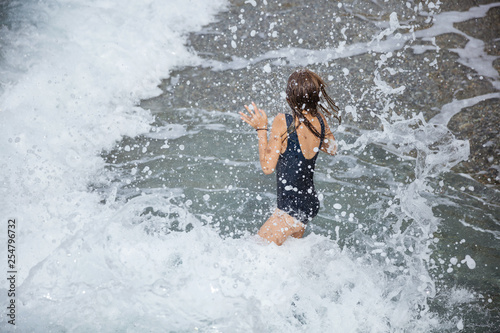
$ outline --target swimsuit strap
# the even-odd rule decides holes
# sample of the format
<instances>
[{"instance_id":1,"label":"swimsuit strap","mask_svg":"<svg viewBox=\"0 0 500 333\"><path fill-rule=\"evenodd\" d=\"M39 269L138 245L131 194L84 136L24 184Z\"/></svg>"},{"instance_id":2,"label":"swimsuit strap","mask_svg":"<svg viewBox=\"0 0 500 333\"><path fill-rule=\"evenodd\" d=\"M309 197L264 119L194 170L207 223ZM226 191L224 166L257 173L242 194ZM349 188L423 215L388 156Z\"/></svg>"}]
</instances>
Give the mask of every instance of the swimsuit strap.
<instances>
[{"instance_id":1,"label":"swimsuit strap","mask_svg":"<svg viewBox=\"0 0 500 333\"><path fill-rule=\"evenodd\" d=\"M321 114L317 114L319 115L317 117L319 121L321 126L320 143L318 150L321 150L322 144L324 140L325 134L325 127Z\"/></svg>"},{"instance_id":2,"label":"swimsuit strap","mask_svg":"<svg viewBox=\"0 0 500 333\"><path fill-rule=\"evenodd\" d=\"M285 114L286 119L287 137L288 138L296 131L295 127L293 123L293 115L289 114Z\"/></svg>"}]
</instances>

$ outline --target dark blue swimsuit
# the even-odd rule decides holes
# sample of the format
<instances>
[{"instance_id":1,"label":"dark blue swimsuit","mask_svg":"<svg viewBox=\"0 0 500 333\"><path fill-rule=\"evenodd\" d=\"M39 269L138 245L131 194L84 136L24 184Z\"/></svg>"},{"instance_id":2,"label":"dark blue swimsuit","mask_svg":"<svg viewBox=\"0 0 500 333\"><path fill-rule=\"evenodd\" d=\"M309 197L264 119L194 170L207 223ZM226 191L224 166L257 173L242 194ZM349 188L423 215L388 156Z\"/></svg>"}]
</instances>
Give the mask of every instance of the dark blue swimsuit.
<instances>
[{"instance_id":1,"label":"dark blue swimsuit","mask_svg":"<svg viewBox=\"0 0 500 333\"><path fill-rule=\"evenodd\" d=\"M286 151L279 157L276 168L277 178L277 208L285 212L303 223L309 222L312 218L316 216L319 210L319 200L316 193L313 180L315 164L324 136L324 124L321 115L317 117L321 126L321 137L318 151L312 159L306 159L301 151L296 130L289 134L288 138ZM288 129L293 121L293 116L286 113L286 123Z\"/></svg>"}]
</instances>

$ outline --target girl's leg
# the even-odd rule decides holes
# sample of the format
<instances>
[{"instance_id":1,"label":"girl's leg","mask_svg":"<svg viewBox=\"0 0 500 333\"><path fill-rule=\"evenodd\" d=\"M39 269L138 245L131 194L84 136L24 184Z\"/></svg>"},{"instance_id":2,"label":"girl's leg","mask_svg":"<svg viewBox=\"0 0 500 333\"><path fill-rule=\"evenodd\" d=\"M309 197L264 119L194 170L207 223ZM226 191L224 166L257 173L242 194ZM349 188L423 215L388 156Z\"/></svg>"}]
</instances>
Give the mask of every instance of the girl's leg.
<instances>
[{"instance_id":1,"label":"girl's leg","mask_svg":"<svg viewBox=\"0 0 500 333\"><path fill-rule=\"evenodd\" d=\"M303 235L305 231L305 224L303 228L301 229L303 230L297 231L298 232L292 234L291 236L295 238L302 238Z\"/></svg>"},{"instance_id":2,"label":"girl's leg","mask_svg":"<svg viewBox=\"0 0 500 333\"><path fill-rule=\"evenodd\" d=\"M278 209L277 208L272 215L264 224L259 230L258 235L263 238L278 245L282 245L285 240L290 236L297 238L301 238L305 230L305 225L295 219L289 215Z\"/></svg>"}]
</instances>

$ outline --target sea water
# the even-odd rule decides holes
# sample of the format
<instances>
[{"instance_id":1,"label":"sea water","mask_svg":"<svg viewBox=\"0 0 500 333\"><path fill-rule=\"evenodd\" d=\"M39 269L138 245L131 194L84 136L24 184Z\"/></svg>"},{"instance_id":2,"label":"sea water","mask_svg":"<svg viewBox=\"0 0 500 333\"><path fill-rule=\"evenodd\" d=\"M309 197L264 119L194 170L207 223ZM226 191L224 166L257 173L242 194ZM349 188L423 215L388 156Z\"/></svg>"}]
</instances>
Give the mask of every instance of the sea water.
<instances>
[{"instance_id":1,"label":"sea water","mask_svg":"<svg viewBox=\"0 0 500 333\"><path fill-rule=\"evenodd\" d=\"M266 17L257 6L267 6L268 2L184 1L81 1L7 2L2 9L0 72L0 146L2 173L2 244L7 244L7 219L16 219L16 327L20 332L417 332L494 331L498 324L498 214L498 192L449 169L469 157L469 141L457 139L447 128L449 119L463 108L500 95L494 92L446 104L430 119L419 112L397 113L397 98L406 93L404 81L397 86L387 75L404 71L389 64L407 48L415 55L431 50L436 58L440 53L432 38L443 33L458 33L480 46L480 41L454 28L454 23L485 16L496 4L474 7L464 12L440 12L438 1L403 4L429 24L413 30L395 11L386 17L364 17L367 26L377 26L357 42L341 41L325 47L283 46L261 51L247 49L238 36L247 25L250 37L272 39L278 23L258 32L245 16ZM276 82L264 82L264 92L277 94L272 99L261 97L270 109L282 107L281 92L288 71L300 66L322 66L326 72L330 62L366 54L374 54L374 67L360 91L347 88L339 103L349 120L334 129L340 147L337 157L319 157L315 178L322 206L303 239L288 239L282 247L266 244L254 235L275 206L274 178L260 174L254 132L241 123L237 111L262 91L257 84L246 92L227 92L228 107L207 107L217 95L181 101L188 106L172 107L168 97L181 87L171 73L221 72L254 70L264 76L275 74ZM222 57L214 43L212 51L202 56L189 47L189 34L213 22L236 6L241 16L226 28L231 37L225 48L235 53L234 57ZM498 75L491 71L492 58L464 48L457 51L459 64L468 65L498 88ZM371 115L381 126L369 131L358 123L363 117L363 101L373 101ZM14 330L7 314L7 281L2 282L2 331ZM341 14L351 3L330 4L338 24L355 24ZM339 72L346 78L364 73L342 65ZM0 252L7 275L7 245ZM193 75L186 85L205 84Z\"/></svg>"}]
</instances>

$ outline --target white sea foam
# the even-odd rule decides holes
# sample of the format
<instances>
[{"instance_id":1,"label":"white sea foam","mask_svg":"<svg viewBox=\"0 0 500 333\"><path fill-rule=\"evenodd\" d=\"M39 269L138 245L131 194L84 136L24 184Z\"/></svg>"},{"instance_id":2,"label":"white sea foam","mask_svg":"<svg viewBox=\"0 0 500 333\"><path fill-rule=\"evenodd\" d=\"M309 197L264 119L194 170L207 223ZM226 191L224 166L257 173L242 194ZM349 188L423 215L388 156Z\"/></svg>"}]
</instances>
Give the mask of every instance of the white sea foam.
<instances>
[{"instance_id":1,"label":"white sea foam","mask_svg":"<svg viewBox=\"0 0 500 333\"><path fill-rule=\"evenodd\" d=\"M158 84L173 67L199 63L199 59L184 46L186 32L201 28L225 5L225 1L196 1L189 10L182 1L170 1L168 5L160 1L99 2L59 1L40 2L27 1L11 11L12 30L3 28L4 59L0 65L3 75L0 102L0 149L2 156L2 205L1 211L7 216L17 217L20 221L19 248L30 254L23 258L23 267L19 275L19 284L28 276L30 268L42 260L66 237L70 237L98 215L97 196L87 192L87 185L93 175L104 166L98 152L107 149L124 135L133 136L149 130L152 117L148 112L135 106L139 100L159 94Z\"/></svg>"},{"instance_id":2,"label":"white sea foam","mask_svg":"<svg viewBox=\"0 0 500 333\"><path fill-rule=\"evenodd\" d=\"M442 106L441 111L428 122L431 124L448 124L450 120L455 114L459 113L462 109L473 106L479 103L489 99L500 98L500 93L492 93L488 94L482 95L460 100L455 100Z\"/></svg>"},{"instance_id":3,"label":"white sea foam","mask_svg":"<svg viewBox=\"0 0 500 333\"><path fill-rule=\"evenodd\" d=\"M338 248L335 242L313 234L303 240L290 240L282 247L264 246L253 236L247 236L242 239L221 239L216 230L196 227L193 231L153 237L142 232L140 226L125 228L119 223L102 223L93 226L60 247L37 270L25 283L22 301L24 305L22 320L26 328L36 328L41 318L53 318L53 311L58 311L58 322L48 326L54 329L68 327L82 331L91 330L98 322L102 331L134 329L161 332L166 327L173 332L197 328L202 331L214 329L236 332L259 331L306 330L319 333L333 326L344 332L374 331L381 332L393 329L411 329L424 332L437 323L432 316L423 313L420 320L411 320L413 309L390 299L414 299L405 288L405 280L398 279L388 284L384 274L377 264L362 263ZM153 198L141 198L130 202L120 215L126 218L141 210L145 202L151 204ZM156 200L157 207L172 209L164 201ZM185 215L182 220L195 224L199 223L191 216ZM62 315L61 310L75 315L70 316ZM118 220L116 216L108 216L112 220ZM35 291L36 297L28 296ZM135 246L127 246L133 241Z\"/></svg>"}]
</instances>

